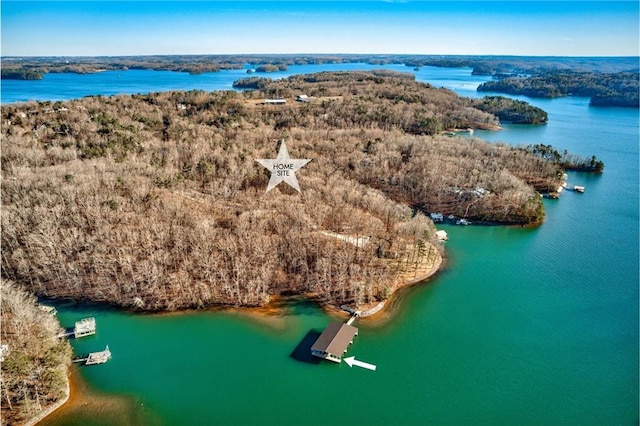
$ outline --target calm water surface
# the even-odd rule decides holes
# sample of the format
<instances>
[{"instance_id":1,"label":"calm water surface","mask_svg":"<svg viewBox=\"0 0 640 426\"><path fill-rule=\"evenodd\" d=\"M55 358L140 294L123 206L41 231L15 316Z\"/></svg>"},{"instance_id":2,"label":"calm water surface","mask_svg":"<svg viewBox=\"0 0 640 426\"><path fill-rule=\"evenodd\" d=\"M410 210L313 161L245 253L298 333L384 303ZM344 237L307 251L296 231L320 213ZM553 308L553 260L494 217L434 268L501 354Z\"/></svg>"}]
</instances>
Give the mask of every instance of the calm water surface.
<instances>
[{"instance_id":1,"label":"calm water surface","mask_svg":"<svg viewBox=\"0 0 640 426\"><path fill-rule=\"evenodd\" d=\"M60 101L92 95L132 94L178 90L232 90L233 81L243 78L257 76L277 79L297 74L327 71L338 71L384 69L406 72L414 72L419 80L423 76L429 76L432 83L438 87L445 86L473 93L479 83L486 81L486 77L470 77L470 69L449 69L433 67L423 67L418 73L401 64L387 65L373 65L361 63L344 63L346 64L298 65L289 66L287 71L247 74L248 66L240 70L224 70L217 72L194 75L179 72L146 70L110 71L88 74L59 73L45 74L42 80L25 81L21 80L1 80L1 100L3 104L33 100Z\"/></svg>"},{"instance_id":2,"label":"calm water surface","mask_svg":"<svg viewBox=\"0 0 640 426\"><path fill-rule=\"evenodd\" d=\"M604 425L630 425L638 423L638 109L590 108L586 98L567 98L553 100L526 99L549 112L550 123L543 126L506 126L502 132L476 132L474 136L516 144L543 143L583 155L595 155L607 164L603 175L569 173L569 183L587 186L584 194L565 192L559 200L546 200L547 221L537 229L441 226L449 232L447 268L428 285L416 287L404 296L395 320L381 327L356 323L362 330L348 354L377 365L376 372L326 362L313 364L292 357L305 337L321 331L331 319L309 303L291 304L286 315L258 319L234 312L211 312L156 316L135 315L88 307L59 306L59 317L64 326L91 314L97 318L98 334L72 342L77 353L101 349L108 343L114 358L105 365L80 370L91 386L105 393L136 396L145 423L175 425L212 424L298 425L354 422L373 425L404 424L464 425ZM87 76L51 75L36 84L49 84L49 78L68 79L50 92L51 99L82 96L77 91L90 78L105 77L104 86L94 85L95 93L109 93L110 82L131 78L129 90L117 84L116 93L200 88L208 90L230 88L235 76L219 73L196 76L163 72L129 71L118 78L107 73ZM478 96L474 88L487 78L470 76L470 69L423 68L416 72L417 79L453 89L463 96ZM286 74L334 69L330 66L291 67ZM7 96L3 80L2 102L33 98L35 92ZM103 425L108 419L97 416L94 423ZM409 71L407 66L384 67ZM74 424L73 417L59 423Z\"/></svg>"}]
</instances>

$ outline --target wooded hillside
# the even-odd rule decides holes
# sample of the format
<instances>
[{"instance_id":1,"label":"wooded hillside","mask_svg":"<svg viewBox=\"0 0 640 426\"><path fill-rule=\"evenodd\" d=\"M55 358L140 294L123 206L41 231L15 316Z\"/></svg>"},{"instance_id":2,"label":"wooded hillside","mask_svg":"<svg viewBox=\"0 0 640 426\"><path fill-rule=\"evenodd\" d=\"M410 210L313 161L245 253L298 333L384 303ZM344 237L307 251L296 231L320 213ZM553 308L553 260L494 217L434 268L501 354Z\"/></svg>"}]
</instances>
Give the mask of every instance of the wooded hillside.
<instances>
[{"instance_id":1,"label":"wooded hillside","mask_svg":"<svg viewBox=\"0 0 640 426\"><path fill-rule=\"evenodd\" d=\"M487 82L480 85L477 90L484 91L523 95L533 97L553 98L563 96L582 96L591 98L591 106L605 106L640 107L639 94L640 74L636 72L603 73L587 72L562 72L554 71L525 77L509 77Z\"/></svg>"},{"instance_id":2,"label":"wooded hillside","mask_svg":"<svg viewBox=\"0 0 640 426\"><path fill-rule=\"evenodd\" d=\"M2 379L0 395L2 399L1 408L2 425L23 424L66 396L67 388L66 366L71 358L71 348L67 340L56 337L63 332L55 316L38 308L34 297L18 287L15 283L4 279L0 288L0 310L2 321L0 343L8 348L1 365L2 371Z\"/></svg>"},{"instance_id":3,"label":"wooded hillside","mask_svg":"<svg viewBox=\"0 0 640 426\"><path fill-rule=\"evenodd\" d=\"M559 166L528 152L475 139L443 136L438 132L452 128L489 128L498 124L496 117L473 107L472 101L401 75L382 73L323 73L265 82L261 90L242 92L175 92L128 96L94 97L65 102L2 106L2 275L41 295L110 303L134 309L161 310L223 305L263 305L273 296L286 292L311 293L330 304L375 302L387 298L399 276L435 240L433 224L422 212L439 212L482 221L523 224L540 222L545 214L538 192L558 188L561 172ZM269 173L254 159L275 158L281 140L285 139L292 158L312 159L297 175L302 194L282 184L265 194ZM327 233L336 233L354 238L369 237L367 245L355 245ZM261 105L263 98L286 97L286 105ZM309 96L308 102L293 101L301 93Z\"/></svg>"}]
</instances>

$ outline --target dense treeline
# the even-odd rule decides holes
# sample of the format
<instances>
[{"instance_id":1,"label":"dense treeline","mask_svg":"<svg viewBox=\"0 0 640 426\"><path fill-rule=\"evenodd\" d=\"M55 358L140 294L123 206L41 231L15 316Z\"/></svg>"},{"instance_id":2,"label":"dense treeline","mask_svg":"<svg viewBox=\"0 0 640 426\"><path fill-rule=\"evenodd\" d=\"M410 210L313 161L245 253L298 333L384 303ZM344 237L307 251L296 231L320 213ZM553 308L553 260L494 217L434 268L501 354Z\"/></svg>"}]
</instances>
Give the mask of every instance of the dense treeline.
<instances>
[{"instance_id":1,"label":"dense treeline","mask_svg":"<svg viewBox=\"0 0 640 426\"><path fill-rule=\"evenodd\" d=\"M256 98L294 98L299 94L305 94L321 101L308 105L305 109L296 108L287 110L297 112L286 117L282 114L275 127L281 129L306 125L307 114L316 112L324 114L332 112L327 118L327 124L334 127L356 128L373 126L384 130L399 129L405 132L418 135L435 135L447 129L468 128L499 129L499 121L494 115L483 112L450 90L444 89L436 89L429 84L416 82L413 75L385 70L376 70L369 72L327 72L289 77L284 84L278 81L252 77L235 82L234 87L253 87L261 89L247 95ZM335 102L336 97L340 98L340 102Z\"/></svg>"},{"instance_id":2,"label":"dense treeline","mask_svg":"<svg viewBox=\"0 0 640 426\"><path fill-rule=\"evenodd\" d=\"M451 67L457 68L464 67L473 68L473 75L494 75L535 74L556 71L572 71L609 73L638 71L638 59L630 57L607 58L597 57L533 57L457 55L411 55L389 54L385 55L347 54L291 54L289 55L163 55L96 57L34 57L24 58L6 57L2 58L2 69L14 71L34 71L40 74L51 72L74 72L83 73L110 70L142 69L179 71L193 73L214 72L224 69L241 69L248 64L254 67L266 66L272 70L284 69L288 66L295 65L338 63L365 63L381 65L390 64L403 64L412 68L426 66Z\"/></svg>"},{"instance_id":3,"label":"dense treeline","mask_svg":"<svg viewBox=\"0 0 640 426\"><path fill-rule=\"evenodd\" d=\"M544 215L538 192L558 187L560 166L528 152L477 140L439 135L438 131L450 127L485 127L497 123L497 118L473 107L450 91L415 82L411 78L370 73L321 73L268 82L263 89L243 92L174 92L129 96L93 97L58 103L44 102L2 106L2 275L42 295L106 302L134 309L161 310L214 305L261 305L282 292L311 293L328 304L375 302L387 298L402 275L421 255L434 256L434 225L421 211L506 223L538 223ZM255 159L276 157L279 139L285 139L292 157L313 159L298 175L302 194L283 184L265 194L269 174ZM256 100L276 96L288 99L286 105L260 105ZM352 244L334 234L367 239L368 244ZM298 94L308 94L309 102L294 102Z\"/></svg>"},{"instance_id":4,"label":"dense treeline","mask_svg":"<svg viewBox=\"0 0 640 426\"><path fill-rule=\"evenodd\" d=\"M266 65L261 65L257 67L256 67L255 71L257 72L261 72L265 73L272 72L285 71L288 69L286 64L264 64Z\"/></svg>"},{"instance_id":5,"label":"dense treeline","mask_svg":"<svg viewBox=\"0 0 640 426\"><path fill-rule=\"evenodd\" d=\"M262 77L251 77L238 80L233 83L233 87L237 89L262 89L266 87L271 81L271 79Z\"/></svg>"},{"instance_id":6,"label":"dense treeline","mask_svg":"<svg viewBox=\"0 0 640 426\"><path fill-rule=\"evenodd\" d=\"M42 72L40 72L28 69L18 69L14 70L8 69L3 68L0 72L2 79L25 80L39 80L43 78Z\"/></svg>"},{"instance_id":7,"label":"dense treeline","mask_svg":"<svg viewBox=\"0 0 640 426\"><path fill-rule=\"evenodd\" d=\"M192 74L198 74L208 72L217 72L223 69L242 69L244 64L233 57L201 55L174 56L170 55L162 55L158 56L94 57L72 57L20 58L4 58L2 63L3 71L7 71L7 77L4 72L1 78L12 78L9 73L36 72L40 75L47 73L78 73L82 74L98 72L108 70L125 71L131 69L144 69L162 71L188 72Z\"/></svg>"},{"instance_id":8,"label":"dense treeline","mask_svg":"<svg viewBox=\"0 0 640 426\"><path fill-rule=\"evenodd\" d=\"M600 160L594 155L590 157L582 157L565 151L561 153L551 145L537 144L532 145L528 145L522 148L537 157L559 165L564 169L596 173L600 173L604 171L604 162Z\"/></svg>"},{"instance_id":9,"label":"dense treeline","mask_svg":"<svg viewBox=\"0 0 640 426\"><path fill-rule=\"evenodd\" d=\"M591 105L639 107L639 80L640 74L629 72L612 73L574 72L550 72L548 73L526 77L510 77L484 83L478 87L478 91L488 91L522 95L533 97L556 97L569 95L591 97Z\"/></svg>"},{"instance_id":10,"label":"dense treeline","mask_svg":"<svg viewBox=\"0 0 640 426\"><path fill-rule=\"evenodd\" d=\"M66 366L71 358L71 347L67 341L56 337L63 332L54 316L40 309L36 303L36 299L11 281L3 280L0 290L0 310L2 318L2 326L0 336L0 344L7 345L8 350L1 365L1 415L3 424L23 424L37 415L54 403L65 397L67 385Z\"/></svg>"},{"instance_id":11,"label":"dense treeline","mask_svg":"<svg viewBox=\"0 0 640 426\"><path fill-rule=\"evenodd\" d=\"M503 123L507 122L517 124L537 124L546 123L548 119L548 114L540 108L531 105L526 102L499 96L486 96L478 100L473 105L479 109L497 116Z\"/></svg>"}]
</instances>

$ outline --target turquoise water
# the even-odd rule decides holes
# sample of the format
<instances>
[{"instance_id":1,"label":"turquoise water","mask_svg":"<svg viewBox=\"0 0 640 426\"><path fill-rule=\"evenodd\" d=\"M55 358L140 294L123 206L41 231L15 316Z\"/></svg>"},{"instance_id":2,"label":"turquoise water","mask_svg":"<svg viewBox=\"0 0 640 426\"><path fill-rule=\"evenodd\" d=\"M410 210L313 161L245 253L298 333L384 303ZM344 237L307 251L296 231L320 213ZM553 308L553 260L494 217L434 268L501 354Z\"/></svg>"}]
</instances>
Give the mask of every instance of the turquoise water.
<instances>
[{"instance_id":1,"label":"turquoise water","mask_svg":"<svg viewBox=\"0 0 640 426\"><path fill-rule=\"evenodd\" d=\"M348 354L377 366L376 372L330 363L309 363L292 356L305 337L321 331L331 318L310 304L291 304L287 314L261 320L234 312L206 312L159 316L132 315L93 307L59 306L59 316L64 325L91 314L97 318L98 335L72 342L77 353L101 349L108 343L114 356L106 365L80 369L91 387L106 393L136 397L144 423L175 425L210 424L247 424L288 425L354 422L368 424L500 425L527 424L629 425L638 423L638 110L588 107L588 99L566 98L553 100L528 100L549 112L550 122L544 126L506 126L502 132L476 132L474 136L513 143L544 143L584 155L596 155L607 164L603 175L569 173L569 183L586 186L586 193L565 192L559 200L544 200L548 218L539 228L442 226L449 234L447 268L427 285L419 286L402 295L398 315L383 327L359 323L360 333ZM431 81L425 66L418 78L462 92L477 83L468 70L439 69Z\"/></svg>"}]
</instances>

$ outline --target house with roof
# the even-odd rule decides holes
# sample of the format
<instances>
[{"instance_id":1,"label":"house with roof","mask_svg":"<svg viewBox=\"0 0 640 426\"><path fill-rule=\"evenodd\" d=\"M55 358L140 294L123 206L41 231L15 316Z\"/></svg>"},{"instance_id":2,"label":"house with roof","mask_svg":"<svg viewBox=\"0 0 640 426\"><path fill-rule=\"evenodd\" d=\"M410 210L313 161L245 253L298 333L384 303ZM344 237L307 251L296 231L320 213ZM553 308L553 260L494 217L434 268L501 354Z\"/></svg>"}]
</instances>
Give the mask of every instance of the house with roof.
<instances>
[{"instance_id":1,"label":"house with roof","mask_svg":"<svg viewBox=\"0 0 640 426\"><path fill-rule=\"evenodd\" d=\"M340 363L344 354L347 350L349 345L353 342L354 337L358 334L358 329L350 324L334 322L329 324L318 338L311 348L312 355L317 357L335 362Z\"/></svg>"}]
</instances>

